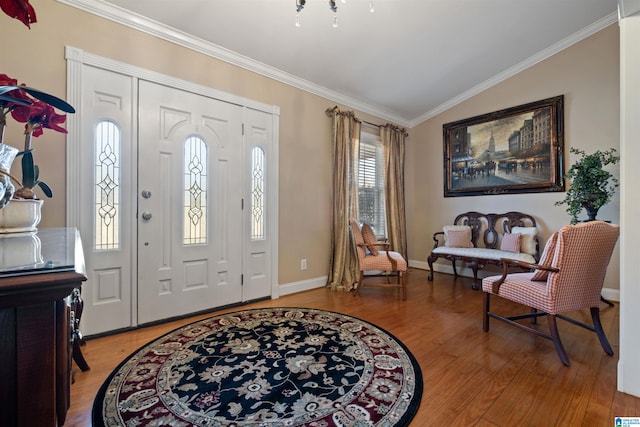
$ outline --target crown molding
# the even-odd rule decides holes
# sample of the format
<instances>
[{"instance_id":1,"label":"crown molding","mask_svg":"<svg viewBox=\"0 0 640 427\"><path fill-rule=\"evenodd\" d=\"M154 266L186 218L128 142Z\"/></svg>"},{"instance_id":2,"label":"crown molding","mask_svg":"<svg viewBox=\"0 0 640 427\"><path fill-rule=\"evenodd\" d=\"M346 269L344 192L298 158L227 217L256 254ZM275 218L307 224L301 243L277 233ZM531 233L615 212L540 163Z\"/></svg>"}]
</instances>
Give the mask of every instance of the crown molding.
<instances>
[{"instance_id":1,"label":"crown molding","mask_svg":"<svg viewBox=\"0 0 640 427\"><path fill-rule=\"evenodd\" d=\"M640 13L640 0L618 0L619 19L630 17Z\"/></svg>"},{"instance_id":2,"label":"crown molding","mask_svg":"<svg viewBox=\"0 0 640 427\"><path fill-rule=\"evenodd\" d=\"M411 121L410 128L415 126L457 105L482 92L535 65L543 61L582 40L602 30L612 24L618 21L618 12L613 12L605 17L547 48L506 70L485 81L449 100L419 117Z\"/></svg>"},{"instance_id":3,"label":"crown molding","mask_svg":"<svg viewBox=\"0 0 640 427\"><path fill-rule=\"evenodd\" d=\"M618 21L618 12L614 12L579 31L500 73L413 119L401 117L394 113L313 83L220 46L209 42L101 0L56 0L59 2L79 9L139 31L242 68L263 76L337 103L397 124L404 127L412 128L527 69ZM635 0L619 0L620 4L624 3L634 4Z\"/></svg>"},{"instance_id":4,"label":"crown molding","mask_svg":"<svg viewBox=\"0 0 640 427\"><path fill-rule=\"evenodd\" d=\"M176 29L101 0L57 0L58 2L84 11L161 39L253 72L304 91L327 99L331 101L406 127L409 125L407 120L388 111L382 110L373 105L345 95L313 83L220 46L206 41Z\"/></svg>"}]
</instances>

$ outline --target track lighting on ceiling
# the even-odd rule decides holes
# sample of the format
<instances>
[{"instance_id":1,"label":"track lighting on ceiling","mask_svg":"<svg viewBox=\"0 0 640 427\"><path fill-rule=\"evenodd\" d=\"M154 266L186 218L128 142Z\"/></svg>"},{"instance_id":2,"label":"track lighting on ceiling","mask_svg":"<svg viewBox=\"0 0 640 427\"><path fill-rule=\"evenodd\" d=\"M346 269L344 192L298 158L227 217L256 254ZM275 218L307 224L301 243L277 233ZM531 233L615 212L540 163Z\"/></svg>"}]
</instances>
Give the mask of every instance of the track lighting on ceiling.
<instances>
[{"instance_id":1,"label":"track lighting on ceiling","mask_svg":"<svg viewBox=\"0 0 640 427\"><path fill-rule=\"evenodd\" d=\"M295 23L296 27L300 27L301 25L299 15L300 11L304 9L307 1L305 0L296 0L296 11L297 11ZM338 27L337 10L336 0L328 0L330 10L334 13L333 20L333 28ZM375 11L374 6L374 0L369 0L369 9L372 14ZM341 0L342 4L346 3L346 0Z\"/></svg>"}]
</instances>

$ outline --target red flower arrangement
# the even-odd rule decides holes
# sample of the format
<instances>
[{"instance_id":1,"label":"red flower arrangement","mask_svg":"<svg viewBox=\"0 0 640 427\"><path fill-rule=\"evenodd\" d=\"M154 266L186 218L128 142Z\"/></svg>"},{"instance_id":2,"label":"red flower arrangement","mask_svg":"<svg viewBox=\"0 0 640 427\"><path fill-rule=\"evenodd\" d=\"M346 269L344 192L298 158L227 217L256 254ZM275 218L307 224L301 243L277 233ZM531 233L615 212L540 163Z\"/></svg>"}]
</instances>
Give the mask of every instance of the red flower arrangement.
<instances>
[{"instance_id":1,"label":"red flower arrangement","mask_svg":"<svg viewBox=\"0 0 640 427\"><path fill-rule=\"evenodd\" d=\"M49 128L58 132L67 133L67 129L57 126L66 120L66 115L57 114L52 106L42 101L36 100L29 106L19 105L14 108L11 113L12 117L17 121L25 124L25 134L32 132L33 137L37 137L43 134L43 128Z\"/></svg>"},{"instance_id":2,"label":"red flower arrangement","mask_svg":"<svg viewBox=\"0 0 640 427\"><path fill-rule=\"evenodd\" d=\"M30 24L37 22L36 17L35 11L32 5L29 4L28 0L0 0L0 7L4 13L13 18L18 19L24 23L30 29Z\"/></svg>"},{"instance_id":3,"label":"red flower arrangement","mask_svg":"<svg viewBox=\"0 0 640 427\"><path fill-rule=\"evenodd\" d=\"M0 144L4 144L4 130L6 126L6 119L9 113L17 122L25 123L25 134L24 149L17 154L22 156L22 178L21 182L6 171L0 171L2 175L8 176L19 184L20 188L15 191L14 198L32 199L37 198L33 190L37 185L47 197L53 197L52 189L44 182L39 180L39 168L34 162L33 156L32 137L37 137L43 134L43 129L48 128L66 134L67 130L60 126L66 119L66 115L56 113L54 107L68 113L74 113L75 109L63 100L30 87L18 84L17 80L11 78L5 74L0 74Z\"/></svg>"}]
</instances>

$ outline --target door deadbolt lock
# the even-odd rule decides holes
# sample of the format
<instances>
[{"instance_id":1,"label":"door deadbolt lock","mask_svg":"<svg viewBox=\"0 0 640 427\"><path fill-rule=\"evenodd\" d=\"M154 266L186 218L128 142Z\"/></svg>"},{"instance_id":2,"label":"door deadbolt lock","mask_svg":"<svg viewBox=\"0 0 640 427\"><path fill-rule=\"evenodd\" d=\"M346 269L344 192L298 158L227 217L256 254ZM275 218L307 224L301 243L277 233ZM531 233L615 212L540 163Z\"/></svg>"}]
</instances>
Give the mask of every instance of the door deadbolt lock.
<instances>
[{"instance_id":1,"label":"door deadbolt lock","mask_svg":"<svg viewBox=\"0 0 640 427\"><path fill-rule=\"evenodd\" d=\"M143 190L141 194L143 198L148 199L151 197L151 192L147 190Z\"/></svg>"},{"instance_id":2,"label":"door deadbolt lock","mask_svg":"<svg viewBox=\"0 0 640 427\"><path fill-rule=\"evenodd\" d=\"M152 216L151 212L143 212L142 215L142 219L147 221L151 219L152 217Z\"/></svg>"}]
</instances>

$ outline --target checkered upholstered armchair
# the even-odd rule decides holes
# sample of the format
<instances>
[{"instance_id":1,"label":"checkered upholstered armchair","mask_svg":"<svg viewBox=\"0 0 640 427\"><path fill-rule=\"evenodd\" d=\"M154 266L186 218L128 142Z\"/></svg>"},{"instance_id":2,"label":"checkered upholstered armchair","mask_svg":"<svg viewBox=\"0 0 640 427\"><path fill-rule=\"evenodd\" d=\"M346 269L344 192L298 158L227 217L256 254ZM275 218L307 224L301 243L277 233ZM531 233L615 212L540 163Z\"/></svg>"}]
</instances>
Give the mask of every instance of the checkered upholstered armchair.
<instances>
[{"instance_id":1,"label":"checkered upholstered armchair","mask_svg":"<svg viewBox=\"0 0 640 427\"><path fill-rule=\"evenodd\" d=\"M608 264L619 235L619 227L599 221L593 221L582 224L564 227L552 235L546 245L538 264L528 264L515 261L521 266L536 269L529 273L517 273L509 274L506 268L501 276L494 276L483 279L482 286L484 294L484 311L483 328L485 332L489 332L489 318L496 318L553 341L556 350L563 364L569 366L570 362L559 335L556 321L557 317L596 333L603 349L609 356L614 354L601 325L599 305L601 298L601 292ZM490 298L495 295L531 308L531 313L515 316L503 316L490 311ZM593 326L561 314L566 312L589 308ZM538 316L547 316L550 333L547 333L533 326ZM531 326L525 324L522 319L531 319Z\"/></svg>"},{"instance_id":2,"label":"checkered upholstered armchair","mask_svg":"<svg viewBox=\"0 0 640 427\"><path fill-rule=\"evenodd\" d=\"M387 283L367 283L372 286L399 287L402 299L406 300L406 284L407 262L400 253L388 250L390 245L386 242L381 242L376 240L375 236L367 224L363 224L362 230L354 219L351 219L350 224L354 243L358 258L360 274L358 283L355 289L354 297L363 285L364 277L383 276L387 277ZM389 279L389 275L394 275L398 278L395 284L391 283Z\"/></svg>"}]
</instances>

